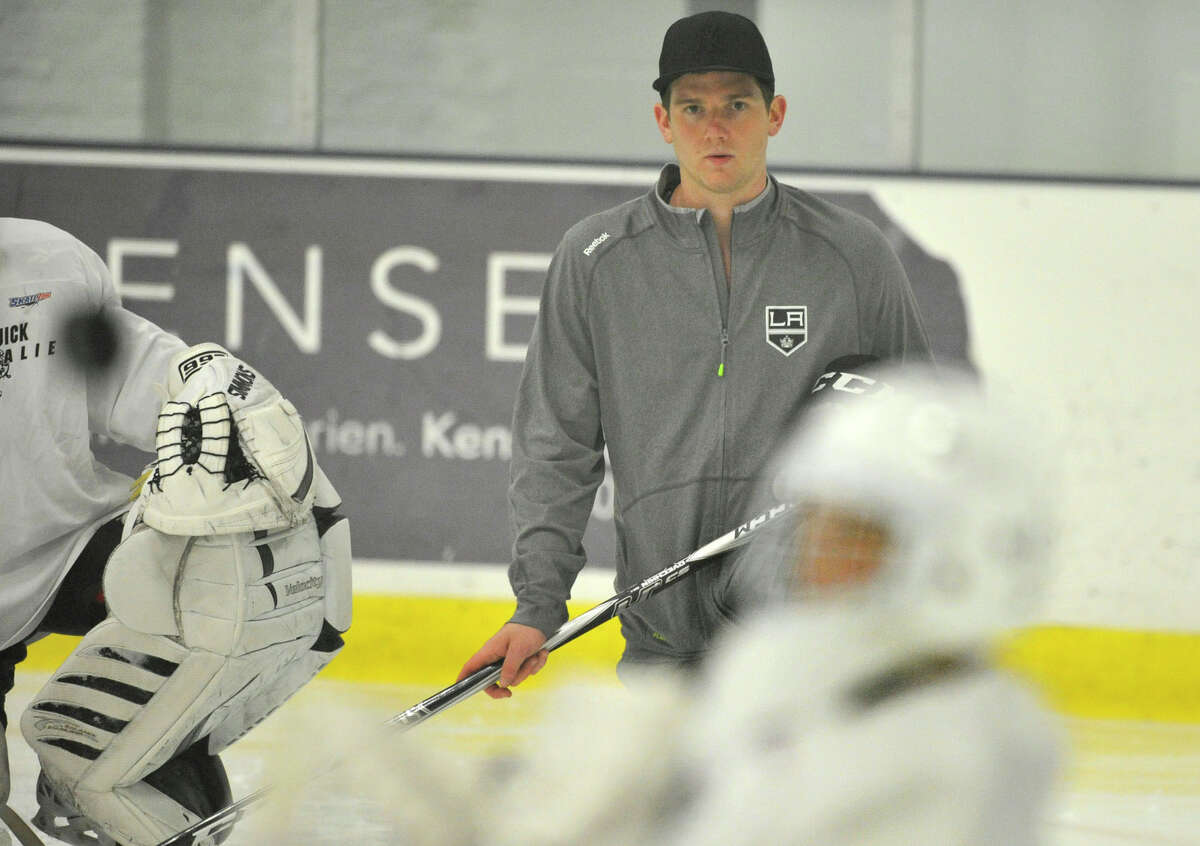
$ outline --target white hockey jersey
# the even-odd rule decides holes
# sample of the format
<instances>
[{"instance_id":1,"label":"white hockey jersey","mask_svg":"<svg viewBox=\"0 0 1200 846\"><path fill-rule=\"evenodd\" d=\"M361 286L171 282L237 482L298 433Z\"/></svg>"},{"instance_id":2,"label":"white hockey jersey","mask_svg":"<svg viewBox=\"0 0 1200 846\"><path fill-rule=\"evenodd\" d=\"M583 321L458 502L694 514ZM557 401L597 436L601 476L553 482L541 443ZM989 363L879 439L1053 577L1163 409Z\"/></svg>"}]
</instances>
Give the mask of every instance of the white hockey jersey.
<instances>
[{"instance_id":1,"label":"white hockey jersey","mask_svg":"<svg viewBox=\"0 0 1200 846\"><path fill-rule=\"evenodd\" d=\"M75 237L44 222L0 217L0 442L2 449L0 488L5 494L0 513L0 649L29 636L47 610L58 585L96 527L120 511L130 500L132 479L101 464L90 449L92 432L152 453L157 414L163 400L154 385L165 382L169 358L185 347L181 340L122 307L109 272L98 256ZM66 319L81 312L101 310L112 320L120 339L119 352L111 366L100 372L86 374L72 363L64 348Z\"/></svg>"},{"instance_id":2,"label":"white hockey jersey","mask_svg":"<svg viewBox=\"0 0 1200 846\"><path fill-rule=\"evenodd\" d=\"M719 647L680 746L689 752L681 769L697 775L694 791L667 844L715 844L804 843L810 846L975 844L979 846L1031 846L1038 843L1059 767L1060 737L1053 721L1023 684L991 665L984 654L925 649L900 625L881 623L869 608L782 612L755 621Z\"/></svg>"}]
</instances>

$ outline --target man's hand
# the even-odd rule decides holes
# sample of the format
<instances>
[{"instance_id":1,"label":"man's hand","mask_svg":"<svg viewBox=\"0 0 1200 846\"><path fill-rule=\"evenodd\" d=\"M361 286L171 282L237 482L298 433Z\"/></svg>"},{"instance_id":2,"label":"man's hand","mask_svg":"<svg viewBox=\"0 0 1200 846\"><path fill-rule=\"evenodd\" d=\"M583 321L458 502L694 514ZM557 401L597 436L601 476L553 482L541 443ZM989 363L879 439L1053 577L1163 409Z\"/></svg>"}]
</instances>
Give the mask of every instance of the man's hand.
<instances>
[{"instance_id":1,"label":"man's hand","mask_svg":"<svg viewBox=\"0 0 1200 846\"><path fill-rule=\"evenodd\" d=\"M540 648L547 638L538 628L510 622L506 624L481 647L463 666L458 676L458 681L498 659L503 659L499 681L485 689L485 693L494 699L507 698L513 694L510 688L519 684L545 666L549 652Z\"/></svg>"}]
</instances>

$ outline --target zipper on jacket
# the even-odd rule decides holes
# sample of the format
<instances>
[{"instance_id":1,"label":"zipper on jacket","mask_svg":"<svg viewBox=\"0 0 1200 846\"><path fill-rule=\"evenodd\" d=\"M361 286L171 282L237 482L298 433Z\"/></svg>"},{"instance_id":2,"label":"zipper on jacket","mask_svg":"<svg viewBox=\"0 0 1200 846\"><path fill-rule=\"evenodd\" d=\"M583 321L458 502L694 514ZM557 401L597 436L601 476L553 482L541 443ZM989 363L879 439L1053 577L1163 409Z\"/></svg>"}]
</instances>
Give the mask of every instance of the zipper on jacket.
<instances>
[{"instance_id":1,"label":"zipper on jacket","mask_svg":"<svg viewBox=\"0 0 1200 846\"><path fill-rule=\"evenodd\" d=\"M717 372L718 377L724 377L727 350L729 341L728 335L728 331L726 327L722 327L721 334L721 357Z\"/></svg>"}]
</instances>

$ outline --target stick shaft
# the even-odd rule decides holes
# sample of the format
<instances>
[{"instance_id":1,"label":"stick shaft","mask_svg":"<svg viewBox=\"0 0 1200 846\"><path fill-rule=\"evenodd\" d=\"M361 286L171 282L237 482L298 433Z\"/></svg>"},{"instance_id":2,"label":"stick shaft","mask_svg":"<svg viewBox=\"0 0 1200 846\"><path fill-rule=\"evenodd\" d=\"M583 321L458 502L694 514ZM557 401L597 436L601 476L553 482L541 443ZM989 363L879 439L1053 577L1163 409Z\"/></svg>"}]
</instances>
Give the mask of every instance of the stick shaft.
<instances>
[{"instance_id":1,"label":"stick shaft","mask_svg":"<svg viewBox=\"0 0 1200 846\"><path fill-rule=\"evenodd\" d=\"M684 558L564 623L544 642L542 649L553 651L616 616L627 607L641 602L698 570L702 564L749 541L761 528L775 521L793 508L791 504L778 504L697 549ZM502 662L498 660L481 668L386 721L384 726L398 726L407 730L491 685L499 678ZM263 787L157 845L160 846L195 846L199 837L213 834L233 825L249 807L267 796L271 788Z\"/></svg>"},{"instance_id":2,"label":"stick shaft","mask_svg":"<svg viewBox=\"0 0 1200 846\"><path fill-rule=\"evenodd\" d=\"M0 804L0 819L23 846L45 846L44 842L36 835L19 815L6 804Z\"/></svg>"},{"instance_id":3,"label":"stick shaft","mask_svg":"<svg viewBox=\"0 0 1200 846\"><path fill-rule=\"evenodd\" d=\"M701 564L748 542L758 529L781 516L793 506L782 504L773 507L699 548L682 559L566 622L544 642L542 649L553 651L613 618L626 608L642 601L697 570ZM411 727L489 686L498 680L503 661L498 660L481 668L470 675L436 693L404 712L390 719L386 724Z\"/></svg>"}]
</instances>

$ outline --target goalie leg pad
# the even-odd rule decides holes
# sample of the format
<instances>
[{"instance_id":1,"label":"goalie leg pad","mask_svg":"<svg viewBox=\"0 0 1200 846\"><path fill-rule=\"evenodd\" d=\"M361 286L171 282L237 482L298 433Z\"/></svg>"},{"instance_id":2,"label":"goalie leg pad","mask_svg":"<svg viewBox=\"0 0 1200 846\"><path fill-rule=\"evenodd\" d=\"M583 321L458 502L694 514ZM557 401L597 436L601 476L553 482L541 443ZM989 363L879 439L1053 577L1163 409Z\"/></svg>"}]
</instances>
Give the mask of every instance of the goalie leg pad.
<instances>
[{"instance_id":1,"label":"goalie leg pad","mask_svg":"<svg viewBox=\"0 0 1200 846\"><path fill-rule=\"evenodd\" d=\"M232 656L248 655L272 646L304 641L298 648L308 648L321 630L324 613L325 574L315 520L310 520L293 530L277 534L217 536L195 539L190 547L182 575L178 581L176 605L184 644Z\"/></svg>"},{"instance_id":2,"label":"goalie leg pad","mask_svg":"<svg viewBox=\"0 0 1200 846\"><path fill-rule=\"evenodd\" d=\"M351 599L351 559L348 521L333 508L314 507L314 520L268 544L261 538L253 543L262 560L264 576L250 585L250 615L242 633L241 660L264 681L255 690L224 705L208 722L205 731L209 738L209 751L220 752L277 708L330 662L342 648L341 634L349 628ZM297 637L289 643L279 643L290 627L295 627ZM267 652L256 647L265 640L276 644ZM320 561L307 560L315 553Z\"/></svg>"},{"instance_id":3,"label":"goalie leg pad","mask_svg":"<svg viewBox=\"0 0 1200 846\"><path fill-rule=\"evenodd\" d=\"M166 535L141 524L113 551L105 574L104 589L111 613L134 631L180 638L184 646L235 657L278 644L309 638L309 645L320 633L325 610L326 563L316 520L310 518L293 529L273 534L263 532L190 538Z\"/></svg>"},{"instance_id":4,"label":"goalie leg pad","mask_svg":"<svg viewBox=\"0 0 1200 846\"><path fill-rule=\"evenodd\" d=\"M35 698L22 717L22 732L37 754L55 795L121 842L154 844L197 820L197 815L177 797L168 796L145 780L185 749L200 741L205 754L214 755L280 705L313 676L337 652L312 649L329 627L325 620L326 559L316 520L311 517L293 529L268 536L266 532L174 539L141 524L113 552L104 582L112 616L91 630ZM338 519L325 533L337 532Z\"/></svg>"},{"instance_id":5,"label":"goalie leg pad","mask_svg":"<svg viewBox=\"0 0 1200 846\"><path fill-rule=\"evenodd\" d=\"M319 540L324 594L320 635L312 643L306 639L295 644L295 648L273 659L277 661L270 684L262 687L257 694L245 697L226 710L219 722L212 723L208 732L210 752L219 752L263 719L314 676L333 659L343 646L341 635L350 628L352 599L352 562L349 521L337 511L341 500L318 466L315 482L313 520ZM313 580L308 569L294 567L279 574L273 596L294 591ZM276 567L280 556L275 556Z\"/></svg>"},{"instance_id":6,"label":"goalie leg pad","mask_svg":"<svg viewBox=\"0 0 1200 846\"><path fill-rule=\"evenodd\" d=\"M111 796L96 797L88 804L105 803L128 806L123 813L138 816L154 815L168 818L173 816L174 804L181 805L201 820L231 804L232 796L229 781L223 765L218 757L207 753L198 743L169 761L138 784L117 791ZM120 846L77 808L70 793L56 788L43 771L38 777L36 793L39 809L33 819L36 826L46 833L62 841L79 846ZM227 828L215 835L213 843L220 844L227 839L231 829Z\"/></svg>"},{"instance_id":7,"label":"goalie leg pad","mask_svg":"<svg viewBox=\"0 0 1200 846\"><path fill-rule=\"evenodd\" d=\"M325 618L337 633L345 633L351 625L352 601L352 561L351 538L348 518L337 511L341 503L336 491L323 472L317 467L313 513L317 525L326 580L325 591Z\"/></svg>"},{"instance_id":8,"label":"goalie leg pad","mask_svg":"<svg viewBox=\"0 0 1200 846\"><path fill-rule=\"evenodd\" d=\"M134 632L111 617L91 630L30 704L20 720L23 734L38 756L51 793L62 806L75 808L101 831L123 843L155 844L198 818L173 799L137 783L164 763L184 744L188 731L204 713L203 705L225 662L221 656L192 652L168 638Z\"/></svg>"},{"instance_id":9,"label":"goalie leg pad","mask_svg":"<svg viewBox=\"0 0 1200 846\"><path fill-rule=\"evenodd\" d=\"M124 539L109 556L103 579L105 598L110 613L132 629L143 633L179 637L181 633L176 612L176 585L182 563L192 542L192 538L161 533L142 526Z\"/></svg>"}]
</instances>

